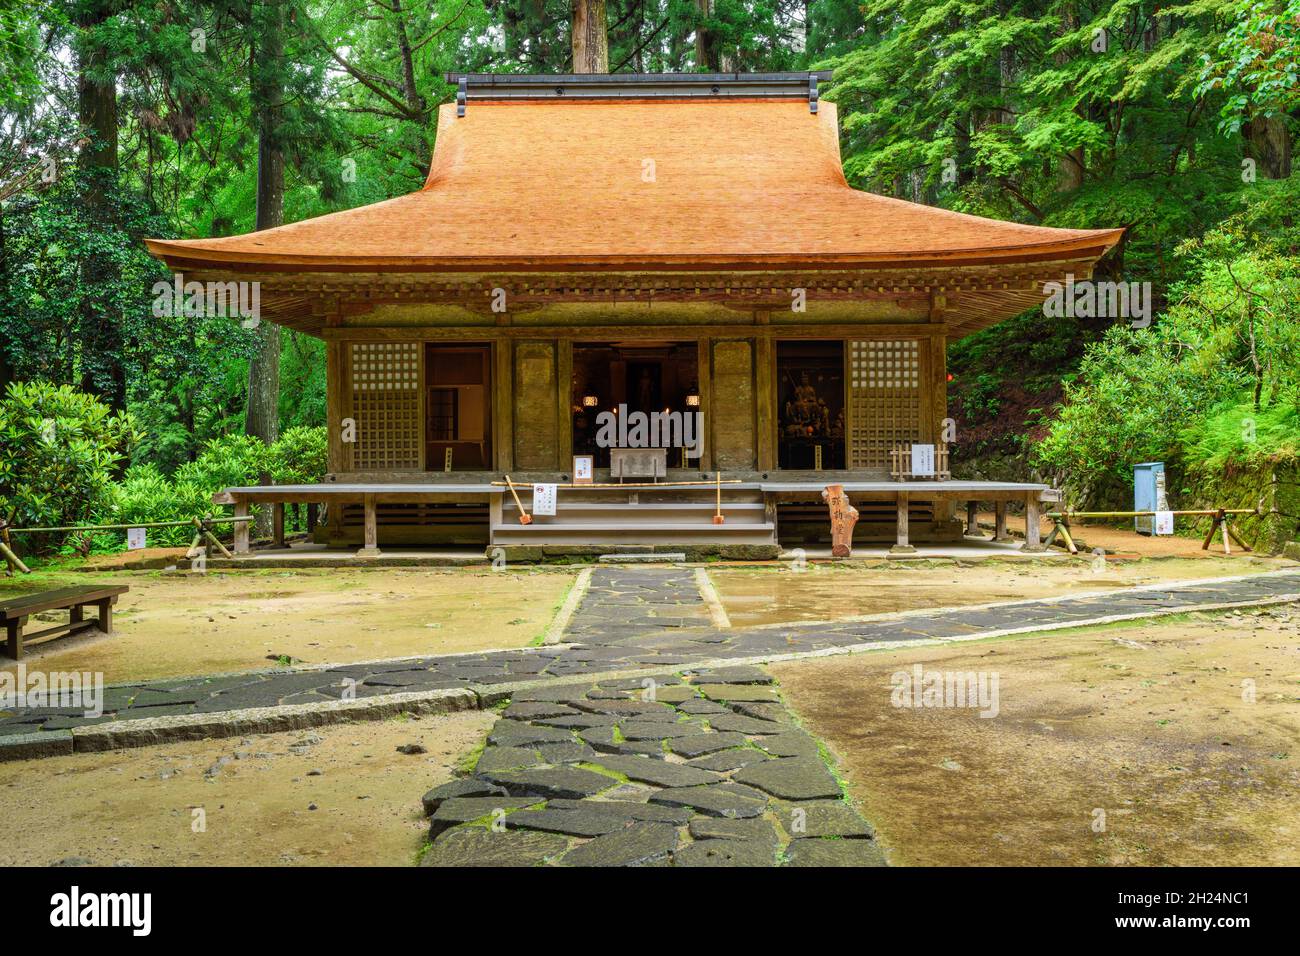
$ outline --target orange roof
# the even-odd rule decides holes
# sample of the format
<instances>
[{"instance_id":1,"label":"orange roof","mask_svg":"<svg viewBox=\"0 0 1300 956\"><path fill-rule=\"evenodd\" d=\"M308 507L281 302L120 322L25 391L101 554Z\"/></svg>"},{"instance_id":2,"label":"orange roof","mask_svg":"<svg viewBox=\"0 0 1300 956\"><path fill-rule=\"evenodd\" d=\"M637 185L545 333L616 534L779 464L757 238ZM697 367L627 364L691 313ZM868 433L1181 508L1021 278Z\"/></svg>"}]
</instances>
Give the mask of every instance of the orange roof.
<instances>
[{"instance_id":1,"label":"orange roof","mask_svg":"<svg viewBox=\"0 0 1300 956\"><path fill-rule=\"evenodd\" d=\"M633 269L740 269L968 264L1095 258L1119 240L1122 231L1045 228L976 217L853 190L842 175L835 105L825 101L815 115L797 99L474 100L460 119L453 104L440 107L438 133L429 177L420 192L259 232L225 238L147 241L150 251L174 264L245 264L269 271L571 270L612 266Z\"/></svg>"}]
</instances>

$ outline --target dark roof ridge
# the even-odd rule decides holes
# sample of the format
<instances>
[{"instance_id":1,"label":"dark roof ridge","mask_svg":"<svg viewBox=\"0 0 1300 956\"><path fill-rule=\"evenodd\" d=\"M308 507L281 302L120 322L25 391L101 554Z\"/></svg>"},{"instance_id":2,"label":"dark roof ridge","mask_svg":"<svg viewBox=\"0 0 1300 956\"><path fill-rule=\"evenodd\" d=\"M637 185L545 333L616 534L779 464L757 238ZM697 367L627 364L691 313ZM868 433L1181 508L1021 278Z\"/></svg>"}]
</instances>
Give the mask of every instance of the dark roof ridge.
<instances>
[{"instance_id":1,"label":"dark roof ridge","mask_svg":"<svg viewBox=\"0 0 1300 956\"><path fill-rule=\"evenodd\" d=\"M445 74L446 81L457 86L458 115L463 115L467 101L478 100L522 99L526 100L688 98L719 99L737 98L808 99L812 113L816 111L820 84L831 80L832 70L755 73L627 73L605 74L507 74L450 72Z\"/></svg>"}]
</instances>

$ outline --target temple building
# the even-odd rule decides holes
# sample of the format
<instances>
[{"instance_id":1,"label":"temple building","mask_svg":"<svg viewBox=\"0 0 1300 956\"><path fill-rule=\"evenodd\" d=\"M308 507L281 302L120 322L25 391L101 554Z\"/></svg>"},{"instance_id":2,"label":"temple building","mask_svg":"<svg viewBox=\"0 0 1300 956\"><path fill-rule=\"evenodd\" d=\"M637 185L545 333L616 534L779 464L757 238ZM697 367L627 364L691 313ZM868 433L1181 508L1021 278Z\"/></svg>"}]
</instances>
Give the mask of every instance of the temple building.
<instances>
[{"instance_id":1,"label":"temple building","mask_svg":"<svg viewBox=\"0 0 1300 956\"><path fill-rule=\"evenodd\" d=\"M966 215L854 190L842 173L835 105L817 96L825 73L512 76L452 74L458 100L441 107L431 168L423 189L409 195L268 230L224 238L148 241L149 250L187 281L258 282L262 319L324 339L327 354L329 474L321 485L227 489L218 499L245 512L250 505L313 502L328 506L317 539L375 554L385 546L450 544L502 547L524 556L553 551L609 551L633 547L758 556L830 539L823 488L838 483L858 510L857 540L954 540L963 534L957 503L1023 504L1033 519L1026 546L1038 546L1037 512L1051 491L1046 485L969 481L944 476L947 446L955 442L946 406L946 344L1042 303L1044 283L1086 278L1122 231L1045 228ZM533 501L533 483L556 485L554 515ZM933 472L911 455L916 445L936 454Z\"/></svg>"}]
</instances>

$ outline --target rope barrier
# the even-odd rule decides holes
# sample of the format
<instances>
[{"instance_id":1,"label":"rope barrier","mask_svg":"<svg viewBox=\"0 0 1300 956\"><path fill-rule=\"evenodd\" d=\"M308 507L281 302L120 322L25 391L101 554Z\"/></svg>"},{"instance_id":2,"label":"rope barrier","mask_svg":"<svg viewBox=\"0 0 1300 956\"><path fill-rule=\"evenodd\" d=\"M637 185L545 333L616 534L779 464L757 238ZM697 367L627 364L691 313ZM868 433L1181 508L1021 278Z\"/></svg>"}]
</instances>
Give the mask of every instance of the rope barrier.
<instances>
[{"instance_id":1,"label":"rope barrier","mask_svg":"<svg viewBox=\"0 0 1300 956\"><path fill-rule=\"evenodd\" d=\"M11 533L47 533L101 531L192 526L197 530L185 556L194 557L205 538L228 558L234 557L213 533L214 527L223 524L237 524L254 520L252 516L208 516L201 518L155 522L143 522L131 524L112 524L25 528L14 528L0 518L0 555L5 559L10 575L16 570L26 574L33 573L12 549Z\"/></svg>"},{"instance_id":2,"label":"rope barrier","mask_svg":"<svg viewBox=\"0 0 1300 956\"><path fill-rule=\"evenodd\" d=\"M1230 539L1246 552L1252 552L1252 548L1244 542L1231 526L1231 516L1246 515L1260 516L1263 511L1258 507L1253 509L1222 509L1174 510L1164 513L1176 516L1210 516L1214 518L1209 531L1203 541L1201 550L1208 550L1216 532L1221 531L1224 554L1231 555ZM1069 553L1078 555L1078 549L1070 533L1070 518L1121 518L1154 517L1162 512L1150 511L1075 512L1068 511L1050 511L1045 515L1053 520L1054 527L1044 543L1044 547L1051 547L1058 537L1063 540Z\"/></svg>"}]
</instances>

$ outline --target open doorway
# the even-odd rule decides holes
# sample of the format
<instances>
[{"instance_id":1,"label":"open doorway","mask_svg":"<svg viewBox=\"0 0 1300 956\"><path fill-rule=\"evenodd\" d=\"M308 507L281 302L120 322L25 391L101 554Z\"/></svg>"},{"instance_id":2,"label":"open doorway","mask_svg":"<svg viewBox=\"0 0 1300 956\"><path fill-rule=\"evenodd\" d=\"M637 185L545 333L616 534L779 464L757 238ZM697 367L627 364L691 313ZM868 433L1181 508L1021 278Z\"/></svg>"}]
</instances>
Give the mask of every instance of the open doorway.
<instances>
[{"instance_id":1,"label":"open doorway","mask_svg":"<svg viewBox=\"0 0 1300 956\"><path fill-rule=\"evenodd\" d=\"M609 449L597 447L598 417L602 412L620 413L622 407L628 412L698 412L700 401L698 386L698 350L695 342L647 342L580 343L574 344L571 401L574 454L593 454L597 468L609 468ZM669 467L682 467L681 449L674 449L669 456Z\"/></svg>"},{"instance_id":2,"label":"open doorway","mask_svg":"<svg viewBox=\"0 0 1300 956\"><path fill-rule=\"evenodd\" d=\"M490 387L491 347L487 344L428 344L426 354L425 422L426 470L434 471L455 470L487 470L491 468L490 417L491 393Z\"/></svg>"},{"instance_id":3,"label":"open doorway","mask_svg":"<svg viewBox=\"0 0 1300 956\"><path fill-rule=\"evenodd\" d=\"M791 470L836 470L845 468L845 410L844 345L840 340L822 341L781 341L777 342L778 452L778 467Z\"/></svg>"}]
</instances>

